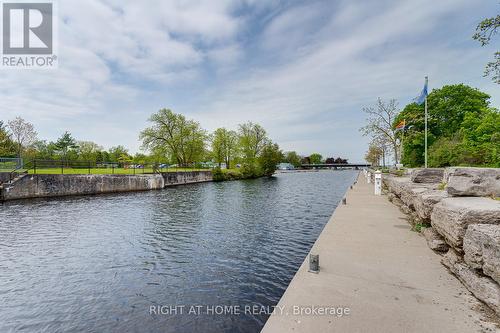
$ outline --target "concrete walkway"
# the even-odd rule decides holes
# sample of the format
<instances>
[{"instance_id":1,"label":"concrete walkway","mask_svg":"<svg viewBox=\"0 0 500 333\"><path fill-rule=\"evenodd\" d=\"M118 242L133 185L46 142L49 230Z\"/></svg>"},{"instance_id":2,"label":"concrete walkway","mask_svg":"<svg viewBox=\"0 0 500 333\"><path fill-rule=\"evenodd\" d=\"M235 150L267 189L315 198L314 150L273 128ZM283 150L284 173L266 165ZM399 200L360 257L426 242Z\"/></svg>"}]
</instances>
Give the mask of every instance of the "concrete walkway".
<instances>
[{"instance_id":1,"label":"concrete walkway","mask_svg":"<svg viewBox=\"0 0 500 333\"><path fill-rule=\"evenodd\" d=\"M372 183L368 185L361 174L358 183L347 194L347 205L339 205L310 252L320 255L321 272L317 274L307 272L308 258L304 261L278 304L284 311L280 315L278 310L269 318L262 332L463 332L484 332L479 313L472 308L480 306L460 282L439 263L441 257L428 248L424 238L411 230L402 213L383 196L374 196ZM341 317L329 314L310 314L314 306L317 311L335 311L331 308L348 308L349 314Z\"/></svg>"}]
</instances>

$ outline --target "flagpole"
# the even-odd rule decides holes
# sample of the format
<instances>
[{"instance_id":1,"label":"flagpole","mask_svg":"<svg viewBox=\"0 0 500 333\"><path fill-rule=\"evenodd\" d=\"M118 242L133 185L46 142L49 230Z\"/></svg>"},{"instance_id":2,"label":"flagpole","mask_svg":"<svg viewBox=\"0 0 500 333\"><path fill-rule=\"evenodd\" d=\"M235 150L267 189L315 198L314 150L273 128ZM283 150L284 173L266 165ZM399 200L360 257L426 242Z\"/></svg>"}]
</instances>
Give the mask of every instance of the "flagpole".
<instances>
[{"instance_id":1,"label":"flagpole","mask_svg":"<svg viewBox=\"0 0 500 333\"><path fill-rule=\"evenodd\" d=\"M426 93L425 100L425 168L429 167L428 166L428 158L427 153L428 141L427 137L428 127L428 119L427 100L427 95ZM428 78L426 75L425 80L425 87L428 87Z\"/></svg>"}]
</instances>

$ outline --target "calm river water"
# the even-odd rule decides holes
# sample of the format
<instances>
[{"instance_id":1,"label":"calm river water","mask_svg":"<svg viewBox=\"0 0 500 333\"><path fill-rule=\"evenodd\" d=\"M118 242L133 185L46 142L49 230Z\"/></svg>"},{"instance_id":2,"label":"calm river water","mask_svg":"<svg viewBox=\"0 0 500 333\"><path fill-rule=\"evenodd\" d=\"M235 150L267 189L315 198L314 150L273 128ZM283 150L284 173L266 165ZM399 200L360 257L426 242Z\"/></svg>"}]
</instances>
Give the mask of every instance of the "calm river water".
<instances>
[{"instance_id":1,"label":"calm river water","mask_svg":"<svg viewBox=\"0 0 500 333\"><path fill-rule=\"evenodd\" d=\"M0 206L0 332L84 332L259 332L267 318L267 314L211 314L217 305L261 307L276 305L290 281L338 203L357 175L356 171L322 171L318 172L281 174L271 179L185 185L157 191L6 203ZM152 314L151 306L162 306L162 314ZM187 314L190 307L199 305L199 314Z\"/></svg>"}]
</instances>

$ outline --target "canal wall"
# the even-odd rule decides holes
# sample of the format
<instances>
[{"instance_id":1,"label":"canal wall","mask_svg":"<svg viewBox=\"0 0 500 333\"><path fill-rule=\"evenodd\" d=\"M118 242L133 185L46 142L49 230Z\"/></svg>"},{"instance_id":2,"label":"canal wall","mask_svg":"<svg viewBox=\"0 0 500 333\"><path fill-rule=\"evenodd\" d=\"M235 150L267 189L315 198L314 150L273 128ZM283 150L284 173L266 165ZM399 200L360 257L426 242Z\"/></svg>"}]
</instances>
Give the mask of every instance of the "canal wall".
<instances>
[{"instance_id":1,"label":"canal wall","mask_svg":"<svg viewBox=\"0 0 500 333\"><path fill-rule=\"evenodd\" d=\"M10 174L11 176L10 172L0 172L0 184L7 182L10 180Z\"/></svg>"},{"instance_id":2,"label":"canal wall","mask_svg":"<svg viewBox=\"0 0 500 333\"><path fill-rule=\"evenodd\" d=\"M400 208L413 228L424 236L430 248L442 255L441 261L477 298L485 303L500 316L500 200L500 168L448 168L446 169L416 169L407 177L383 176L383 183L386 188L388 199Z\"/></svg>"},{"instance_id":3,"label":"canal wall","mask_svg":"<svg viewBox=\"0 0 500 333\"><path fill-rule=\"evenodd\" d=\"M262 333L289 332L463 332L495 331L495 321L484 316L493 312L472 296L463 285L447 271L440 262L441 256L428 248L419 233L410 231L411 227L404 221L406 216L383 195L375 195L373 183L368 184L363 176L359 179L345 195L345 204L339 204L309 253L319 255L319 273L309 272L309 257L305 258L263 329Z\"/></svg>"},{"instance_id":4,"label":"canal wall","mask_svg":"<svg viewBox=\"0 0 500 333\"><path fill-rule=\"evenodd\" d=\"M193 183L203 182L212 180L211 171L195 171L191 172L173 172L158 174L128 175L91 175L37 174L33 175L29 174L19 176L11 183L3 183L0 188L0 200L3 201L21 199L78 195L91 195L105 193L112 193L138 191L161 189L170 186Z\"/></svg>"},{"instance_id":5,"label":"canal wall","mask_svg":"<svg viewBox=\"0 0 500 333\"><path fill-rule=\"evenodd\" d=\"M213 176L211 171L189 171L185 172L165 172L160 174L163 176L164 182L164 187L186 184L204 182L213 181Z\"/></svg>"}]
</instances>

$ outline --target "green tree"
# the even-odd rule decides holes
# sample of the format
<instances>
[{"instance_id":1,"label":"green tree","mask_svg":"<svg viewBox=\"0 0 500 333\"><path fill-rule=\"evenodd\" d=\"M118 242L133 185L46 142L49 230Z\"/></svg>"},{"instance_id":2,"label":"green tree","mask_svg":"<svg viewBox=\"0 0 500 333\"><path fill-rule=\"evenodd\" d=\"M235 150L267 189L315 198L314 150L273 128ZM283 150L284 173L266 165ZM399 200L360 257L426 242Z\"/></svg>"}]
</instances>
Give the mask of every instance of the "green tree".
<instances>
[{"instance_id":1,"label":"green tree","mask_svg":"<svg viewBox=\"0 0 500 333\"><path fill-rule=\"evenodd\" d=\"M265 176L272 176L276 170L277 166L283 158L283 154L278 145L274 143L269 142L265 144L259 157L259 162L260 168Z\"/></svg>"},{"instance_id":2,"label":"green tree","mask_svg":"<svg viewBox=\"0 0 500 333\"><path fill-rule=\"evenodd\" d=\"M201 128L198 122L186 119L183 115L175 113L168 109L162 109L151 116L149 120L154 124L142 131L139 138L142 140L144 149L158 153L160 152L174 160L180 165L184 166L198 161L203 157L205 150L205 142L207 138L206 132Z\"/></svg>"},{"instance_id":3,"label":"green tree","mask_svg":"<svg viewBox=\"0 0 500 333\"><path fill-rule=\"evenodd\" d=\"M237 133L233 131L223 128L219 128L212 134L211 139L211 145L213 157L216 163L221 167L222 162L226 164L226 168L230 168L231 161L236 157L238 140Z\"/></svg>"},{"instance_id":4,"label":"green tree","mask_svg":"<svg viewBox=\"0 0 500 333\"><path fill-rule=\"evenodd\" d=\"M133 159L131 156L126 153L124 153L120 155L117 160L120 164L121 165L129 164L132 163Z\"/></svg>"},{"instance_id":5,"label":"green tree","mask_svg":"<svg viewBox=\"0 0 500 333\"><path fill-rule=\"evenodd\" d=\"M500 14L495 17L487 18L480 22L476 28L476 32L473 36L474 39L479 41L482 46L488 45L492 37L497 33L500 28ZM492 79L495 83L500 84L500 51L496 51L494 54L494 61L488 62L485 69L484 76L492 75Z\"/></svg>"},{"instance_id":6,"label":"green tree","mask_svg":"<svg viewBox=\"0 0 500 333\"><path fill-rule=\"evenodd\" d=\"M106 161L113 162L120 162L120 158L121 159L123 160L123 156L129 156L128 151L124 146L120 145L112 147L109 150L108 156L108 160Z\"/></svg>"},{"instance_id":7,"label":"green tree","mask_svg":"<svg viewBox=\"0 0 500 333\"><path fill-rule=\"evenodd\" d=\"M132 162L136 164L140 164L143 165L148 163L150 159L148 156L142 153L137 153L133 156L132 161Z\"/></svg>"},{"instance_id":8,"label":"green tree","mask_svg":"<svg viewBox=\"0 0 500 333\"><path fill-rule=\"evenodd\" d=\"M370 144L369 148L365 156L365 160L369 163L374 166L379 166L380 164L380 160L382 156L382 149L374 144Z\"/></svg>"},{"instance_id":9,"label":"green tree","mask_svg":"<svg viewBox=\"0 0 500 333\"><path fill-rule=\"evenodd\" d=\"M12 141L11 136L7 129L4 125L2 121L0 121L0 157L12 157L16 155L16 150L15 143Z\"/></svg>"},{"instance_id":10,"label":"green tree","mask_svg":"<svg viewBox=\"0 0 500 333\"><path fill-rule=\"evenodd\" d=\"M79 160L96 162L97 160L97 153L103 150L103 147L91 141L78 141L77 146L77 152Z\"/></svg>"},{"instance_id":11,"label":"green tree","mask_svg":"<svg viewBox=\"0 0 500 333\"><path fill-rule=\"evenodd\" d=\"M295 167L299 167L301 164L301 156L300 156L294 151L288 151L290 152L286 152L284 156L284 160L283 161L291 164Z\"/></svg>"},{"instance_id":12,"label":"green tree","mask_svg":"<svg viewBox=\"0 0 500 333\"><path fill-rule=\"evenodd\" d=\"M321 164L323 159L322 155L318 153L314 153L310 155L309 158L311 164Z\"/></svg>"},{"instance_id":13,"label":"green tree","mask_svg":"<svg viewBox=\"0 0 500 333\"><path fill-rule=\"evenodd\" d=\"M443 86L442 88L433 90L428 96L428 139L429 151L434 142L442 137L453 138L460 130L466 114L479 117L483 112L489 108L489 95L469 86L461 84ZM415 103L411 103L404 108L399 114L393 122L393 127L404 119L409 129L404 133L403 152L404 155L402 161L406 166L416 167L424 164L424 106ZM402 133L398 132L397 136L402 139ZM441 140L441 144L445 141Z\"/></svg>"},{"instance_id":14,"label":"green tree","mask_svg":"<svg viewBox=\"0 0 500 333\"><path fill-rule=\"evenodd\" d=\"M70 133L66 131L55 143L55 147L57 151L61 154L62 160L67 161L69 151L78 147L76 141L71 135Z\"/></svg>"},{"instance_id":15,"label":"green tree","mask_svg":"<svg viewBox=\"0 0 500 333\"><path fill-rule=\"evenodd\" d=\"M496 167L500 167L500 114L498 110L491 108L487 108L479 115L472 113L466 114L460 130L462 141L460 147L463 155L465 159L459 162L475 165L479 165Z\"/></svg>"},{"instance_id":16,"label":"green tree","mask_svg":"<svg viewBox=\"0 0 500 333\"><path fill-rule=\"evenodd\" d=\"M263 127L257 124L250 122L239 125L238 136L239 134L239 142L240 148L246 163L254 163L256 159L259 155L265 146L269 141L266 132Z\"/></svg>"},{"instance_id":17,"label":"green tree","mask_svg":"<svg viewBox=\"0 0 500 333\"><path fill-rule=\"evenodd\" d=\"M49 160L49 159L53 159L56 157L57 149L57 148L54 142L49 142L48 144L46 140L37 140L33 145L32 144L34 153L31 157L33 158Z\"/></svg>"},{"instance_id":18,"label":"green tree","mask_svg":"<svg viewBox=\"0 0 500 333\"><path fill-rule=\"evenodd\" d=\"M429 148L429 158L428 162L430 167L445 167L452 166L460 164L460 156L463 154L460 150L460 136L458 134L450 138L446 137L442 137L436 140L434 144Z\"/></svg>"}]
</instances>

